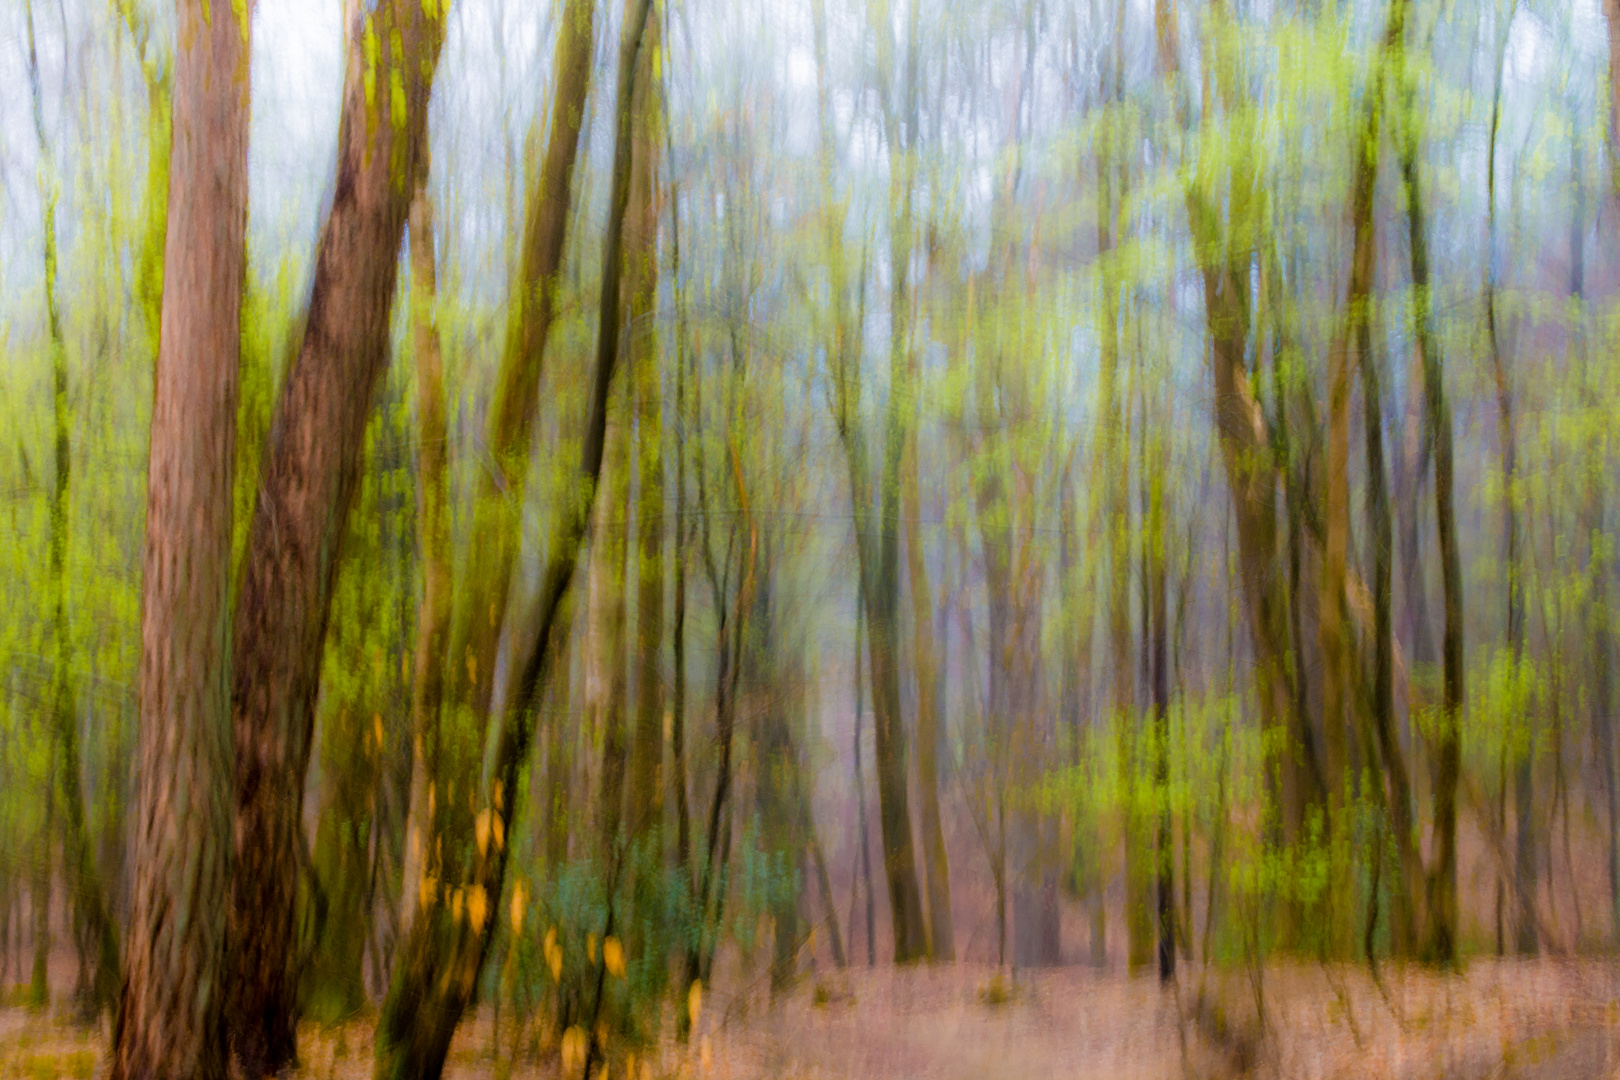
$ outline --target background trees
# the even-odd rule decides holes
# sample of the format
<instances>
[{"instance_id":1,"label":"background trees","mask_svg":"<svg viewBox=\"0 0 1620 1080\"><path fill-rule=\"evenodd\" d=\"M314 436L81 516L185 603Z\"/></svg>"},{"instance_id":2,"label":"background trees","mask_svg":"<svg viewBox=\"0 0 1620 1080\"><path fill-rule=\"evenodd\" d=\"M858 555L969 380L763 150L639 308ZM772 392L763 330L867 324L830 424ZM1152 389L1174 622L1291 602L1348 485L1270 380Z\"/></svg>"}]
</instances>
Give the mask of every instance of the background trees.
<instances>
[{"instance_id":1,"label":"background trees","mask_svg":"<svg viewBox=\"0 0 1620 1080\"><path fill-rule=\"evenodd\" d=\"M227 941L233 1053L254 1074L291 1062L298 1015L334 1016L380 999L379 1073L434 1072L465 1009L481 999L600 1061L651 1036L670 997L685 1031L709 986L764 961L779 991L809 964L871 959L1156 965L1289 953L1457 960L1471 952L1608 949L1620 928L1610 611L1611 126L1604 12L1538 3L1410 4L826 2L765 10L727 0L530 7L491 0L256 11L252 122L221 110L220 150L193 161L189 14L134 1L19 10L11 64L29 91L0 101L0 335L8 445L0 447L0 584L12 605L0 632L0 956L50 1000L53 956L77 955L84 1003L107 1005L111 971L126 973L124 1048L143 1038L141 930L169 888L162 838L205 827L154 799L173 785L235 806L234 857L207 864L232 897ZM212 714L143 702L140 655L229 624L235 757L203 740ZM227 345L236 396L172 399L170 314ZM140 500L165 467L209 480L195 533ZM243 249L233 301L214 303L179 251ZM152 575L152 558L219 538L228 509L230 547L200 552L183 582ZM244 215L238 236L162 210ZM156 749L169 731L199 732L192 758ZM183 584L201 607L154 605ZM188 679L226 670L200 651Z\"/></svg>"}]
</instances>

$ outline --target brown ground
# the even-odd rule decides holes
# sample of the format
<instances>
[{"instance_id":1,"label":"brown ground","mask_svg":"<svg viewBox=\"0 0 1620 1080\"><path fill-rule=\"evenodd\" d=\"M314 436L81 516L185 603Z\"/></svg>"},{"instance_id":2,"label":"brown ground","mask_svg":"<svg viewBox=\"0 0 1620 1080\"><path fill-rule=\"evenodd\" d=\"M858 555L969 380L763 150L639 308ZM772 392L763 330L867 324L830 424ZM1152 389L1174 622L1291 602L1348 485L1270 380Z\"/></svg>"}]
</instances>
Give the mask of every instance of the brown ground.
<instances>
[{"instance_id":1,"label":"brown ground","mask_svg":"<svg viewBox=\"0 0 1620 1080\"><path fill-rule=\"evenodd\" d=\"M1620 1080L1620 966L1611 960L1475 961L1461 977L1447 978L1419 970L1385 971L1382 992L1362 969L1273 965L1260 981L1265 1023L1257 1021L1256 981L1241 969L1210 975L1200 998L1196 971L1170 992L1152 980L1067 968L998 979L993 968L967 964L944 970L863 969L806 977L794 992L773 1005L762 989L740 995L712 992L691 1046L662 1045L642 1076L724 1080L936 1077L945 1080L1016 1078L1168 1078L1227 1077L1584 1080ZM0 1011L0 1079L101 1076L106 1033L11 1008ZM533 1031L517 1032L504 1017L494 1055L487 1010L460 1033L446 1076L458 1079L557 1076L555 1050L533 1054ZM303 1078L326 1080L369 1077L369 1024L362 1021L303 1032ZM623 1076L626 1062L616 1056L609 1074Z\"/></svg>"}]
</instances>

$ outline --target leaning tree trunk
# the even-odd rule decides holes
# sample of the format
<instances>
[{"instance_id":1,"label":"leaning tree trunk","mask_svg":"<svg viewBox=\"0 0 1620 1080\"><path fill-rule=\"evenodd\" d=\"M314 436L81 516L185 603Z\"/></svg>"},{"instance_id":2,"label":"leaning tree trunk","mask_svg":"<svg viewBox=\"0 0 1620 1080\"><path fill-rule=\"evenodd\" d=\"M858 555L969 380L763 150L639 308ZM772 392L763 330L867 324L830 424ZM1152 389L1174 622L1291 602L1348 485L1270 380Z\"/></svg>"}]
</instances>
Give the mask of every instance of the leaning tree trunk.
<instances>
[{"instance_id":1,"label":"leaning tree trunk","mask_svg":"<svg viewBox=\"0 0 1620 1080\"><path fill-rule=\"evenodd\" d=\"M395 966L378 1025L374 1074L381 1080L438 1076L491 944L498 920L487 916L498 903L503 888L521 769L532 740L535 709L559 649L553 639L569 601L578 558L595 501L603 461L609 396L618 360L621 321L620 294L623 222L629 195L632 111L637 61L648 17L650 0L628 0L619 47L613 166L603 263L595 360L573 505L560 510L529 624L513 647L502 714L481 725L493 741L472 765L476 772L454 776L460 790L475 791L476 820L446 799L439 802L433 837L445 840L434 892L428 892ZM559 57L576 62L558 64L560 85L579 91L579 96L557 95L558 116L574 115L554 127L554 139L579 117L588 70L592 21L570 3L563 16L568 33L559 37ZM452 906L440 901L458 893L465 903ZM542 198L530 206L555 212ZM571 53L583 45L583 58Z\"/></svg>"},{"instance_id":2,"label":"leaning tree trunk","mask_svg":"<svg viewBox=\"0 0 1620 1080\"><path fill-rule=\"evenodd\" d=\"M232 711L236 742L236 870L231 891L231 1040L234 1053L249 1078L277 1073L295 1062L296 984L293 957L293 914L298 876L296 850L326 623L349 509L358 481L365 426L385 364L399 248L426 142L428 100L445 28L441 7L405 0L356 7L348 41L335 189L318 247L304 339L279 401L248 541L235 630ZM375 84L394 86L393 122L377 115ZM378 40L398 43L374 57Z\"/></svg>"},{"instance_id":3,"label":"leaning tree trunk","mask_svg":"<svg viewBox=\"0 0 1620 1080\"><path fill-rule=\"evenodd\" d=\"M136 875L110 1073L114 1080L224 1078L227 1068L224 1022L225 906L231 863L230 616L229 597L238 366L248 192L249 52L247 13L184 0L178 4L170 200L160 349L155 372L144 562L138 792L134 835Z\"/></svg>"},{"instance_id":4,"label":"leaning tree trunk","mask_svg":"<svg viewBox=\"0 0 1620 1080\"><path fill-rule=\"evenodd\" d=\"M417 380L419 502L418 523L424 586L418 613L412 705L412 766L402 878L400 938L407 936L419 907L427 841L419 815L423 811L437 758L438 718L444 688L441 659L448 627L452 586L448 518L448 449L443 367L436 318L436 270L432 207L428 191L425 154L409 216L412 321Z\"/></svg>"}]
</instances>

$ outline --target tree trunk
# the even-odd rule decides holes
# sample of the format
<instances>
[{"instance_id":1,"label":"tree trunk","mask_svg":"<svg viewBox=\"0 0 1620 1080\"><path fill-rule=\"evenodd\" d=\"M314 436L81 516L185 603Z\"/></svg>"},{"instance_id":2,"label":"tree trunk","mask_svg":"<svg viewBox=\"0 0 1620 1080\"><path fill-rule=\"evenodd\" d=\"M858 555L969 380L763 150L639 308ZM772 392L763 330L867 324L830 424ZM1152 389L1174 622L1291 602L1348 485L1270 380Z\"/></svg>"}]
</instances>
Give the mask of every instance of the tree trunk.
<instances>
[{"instance_id":1,"label":"tree trunk","mask_svg":"<svg viewBox=\"0 0 1620 1080\"><path fill-rule=\"evenodd\" d=\"M596 521L592 528L588 587L589 645L586 684L587 708L603 727L602 754L596 836L610 881L618 880L623 854L622 827L627 759L626 714L628 660L626 582L629 559L628 530L632 439L627 386L622 386L610 401L606 436L605 491L596 508ZM610 890L609 909L616 904Z\"/></svg>"},{"instance_id":2,"label":"tree trunk","mask_svg":"<svg viewBox=\"0 0 1620 1080\"><path fill-rule=\"evenodd\" d=\"M69 538L68 507L71 473L66 347L57 293L56 209L59 192L46 134L31 0L25 6L31 103L40 164L45 302L52 368L55 473L50 505L49 570L52 590L51 629L54 662L50 698L52 741L50 771L60 770L61 798L65 821L62 857L64 875L72 907L74 935L80 958L80 982L77 990L82 1014L93 1016L116 1001L119 963L116 938L88 837L80 779L76 698L70 672L71 653L66 608L66 557ZM49 952L49 837L55 797L54 784L48 792L46 841L39 866L44 886L36 900L40 911L32 999L42 1005L48 997L45 965L39 961Z\"/></svg>"},{"instance_id":3,"label":"tree trunk","mask_svg":"<svg viewBox=\"0 0 1620 1080\"><path fill-rule=\"evenodd\" d=\"M1165 490L1170 462L1169 439L1172 417L1167 408L1163 416L1165 427L1153 436L1152 461L1145 450L1143 460L1149 492L1144 535L1147 550L1143 568L1148 587L1148 603L1143 615L1149 626L1149 687L1152 715L1153 797L1156 820L1154 882L1158 972L1161 983L1171 983L1175 977L1177 940L1175 908L1173 830L1170 796L1170 697L1167 542ZM1144 444L1150 435L1144 430Z\"/></svg>"},{"instance_id":4,"label":"tree trunk","mask_svg":"<svg viewBox=\"0 0 1620 1080\"><path fill-rule=\"evenodd\" d=\"M1620 762L1616 756L1615 724L1612 712L1613 629L1607 599L1611 552L1605 551L1603 560L1593 554L1591 570L1594 580L1592 599L1593 622L1591 645L1593 672L1592 720L1600 759L1599 768L1605 791L1612 943L1620 947ZM1604 9L1608 26L1611 101L1609 139L1611 153L1611 183L1620 190L1620 169L1612 163L1620 158L1620 0L1605 0ZM1607 454L1594 452L1588 462L1588 514L1593 536L1600 535L1603 527L1607 471ZM1591 409L1599 416L1594 381L1588 376Z\"/></svg>"},{"instance_id":5,"label":"tree trunk","mask_svg":"<svg viewBox=\"0 0 1620 1080\"><path fill-rule=\"evenodd\" d=\"M1320 794L1315 778L1322 775L1303 711L1297 707L1294 694L1297 676L1289 647L1287 593L1277 563L1276 484L1265 417L1248 381L1247 352L1252 323L1250 276L1259 207L1252 156L1233 157L1225 203L1230 244L1223 243L1216 205L1194 178L1184 190L1190 228L1200 255L1213 384L1211 406L1236 519L1240 575L1252 645L1261 727L1269 735L1282 734L1279 758L1266 766L1266 786L1278 814L1282 843L1293 843ZM1155 17L1159 68L1174 84L1180 77L1175 12L1168 0L1156 0ZM1213 58L1215 94L1228 103L1234 92L1231 58ZM1233 137L1245 142L1259 138L1252 117L1238 116ZM1286 914L1281 928L1285 941L1291 932Z\"/></svg>"},{"instance_id":6,"label":"tree trunk","mask_svg":"<svg viewBox=\"0 0 1620 1080\"><path fill-rule=\"evenodd\" d=\"M906 530L907 568L912 604L913 652L916 671L916 707L917 773L932 960L947 963L955 961L954 932L950 892L948 855L944 840L939 801L937 756L940 739L939 722L943 704L940 693L940 667L934 640L932 593L920 536L921 518L916 435L913 424L909 435L902 481L902 511L908 526ZM915 356L908 358L915 373Z\"/></svg>"},{"instance_id":7,"label":"tree trunk","mask_svg":"<svg viewBox=\"0 0 1620 1080\"><path fill-rule=\"evenodd\" d=\"M443 666L452 588L448 510L448 444L443 369L436 318L436 264L432 205L427 186L427 171L425 154L409 215L411 272L411 309L417 380L419 502L418 525L424 586L418 614L412 704L412 765L401 898L400 939L407 937L424 900L422 887L431 817L427 798L438 760L439 715L444 689Z\"/></svg>"},{"instance_id":8,"label":"tree trunk","mask_svg":"<svg viewBox=\"0 0 1620 1080\"><path fill-rule=\"evenodd\" d=\"M849 922L851 929L851 946L853 950L853 928L856 923L856 901L863 881L866 895L865 920L867 965L875 967L875 911L870 859L870 843L865 800L866 784L864 774L862 744L863 708L865 689L862 678L865 615L857 596L854 684L853 780L857 805L856 841L857 845L856 861L851 870L851 898Z\"/></svg>"},{"instance_id":9,"label":"tree trunk","mask_svg":"<svg viewBox=\"0 0 1620 1080\"><path fill-rule=\"evenodd\" d=\"M236 742L236 869L231 888L232 1049L247 1077L269 1076L295 1063L297 1005L293 950L293 916L298 877L296 850L327 619L350 506L357 488L365 428L387 357L398 251L426 144L428 99L444 33L442 11L410 0L390 0L371 9L358 7L349 31L335 189L319 244L303 342L279 401L250 532L235 628L232 710ZM396 123L378 123L371 100L375 81L397 87ZM381 52L382 73L367 55L379 40L401 43Z\"/></svg>"},{"instance_id":10,"label":"tree trunk","mask_svg":"<svg viewBox=\"0 0 1620 1080\"><path fill-rule=\"evenodd\" d=\"M681 283L679 233L680 208L678 188L672 179L670 190L671 208L671 281L675 304L676 325L675 418L674 576L671 639L673 673L671 689L671 762L676 814L676 866L681 883L691 884L693 877L685 721L686 703L686 575L689 551L689 532L686 521L686 438L687 422L686 381L689 362L685 299Z\"/></svg>"},{"instance_id":11,"label":"tree trunk","mask_svg":"<svg viewBox=\"0 0 1620 1080\"><path fill-rule=\"evenodd\" d=\"M619 47L612 182L606 231L596 347L574 505L560 510L528 627L513 644L502 716L486 718L493 744L481 747L471 771L455 777L462 791L472 792L476 814L449 814L451 799L445 798L435 841L449 829L446 862L440 866L443 894L459 890L467 904L467 919L455 919L442 903L425 907L403 946L378 1023L375 1075L381 1080L438 1075L492 941L498 920L486 917L502 894L521 766L526 760L533 731L533 711L561 649L554 637L567 609L580 550L594 506L603 461L609 397L617 364L621 324L620 292L623 222L628 201L632 153L632 114L638 57L650 7L649 0L628 0ZM570 32L559 37L559 54L583 44L587 74L591 22L570 5L562 17ZM583 101L560 93L555 104L561 115L578 114ZM569 80L570 64L559 64L559 85L585 87ZM468 843L469 832L487 838L474 845ZM538 202L554 213L556 200ZM555 124L554 137L568 124Z\"/></svg>"},{"instance_id":12,"label":"tree trunk","mask_svg":"<svg viewBox=\"0 0 1620 1080\"><path fill-rule=\"evenodd\" d=\"M1491 118L1487 142L1487 248L1484 281L1484 304L1500 426L1499 435L1504 494L1503 525L1506 567L1506 630L1515 683L1521 676L1525 631L1522 592L1521 539L1517 510L1516 423L1511 378L1503 359L1496 308L1495 237L1495 150L1500 123L1503 68L1512 16L1510 7L1509 24L1500 32ZM1514 761L1514 796L1516 812L1514 876L1515 912L1515 949L1522 954L1534 953L1537 945L1534 912L1536 879L1534 834L1532 828L1533 736L1520 745L1516 729L1511 740L1505 737L1501 751L1504 768L1509 757ZM1530 713L1514 718L1514 724L1532 722ZM1505 819L1499 823L1505 833Z\"/></svg>"},{"instance_id":13,"label":"tree trunk","mask_svg":"<svg viewBox=\"0 0 1620 1080\"><path fill-rule=\"evenodd\" d=\"M656 331L658 271L658 193L659 135L663 122L661 79L656 78L655 59L663 49L658 18L650 20L636 84L635 145L626 228L626 273L628 281L629 370L633 383L638 484L636 637L637 677L628 832L633 844L653 841L660 833L664 805L662 779L664 693L662 659L664 595L665 479L663 452L660 352Z\"/></svg>"},{"instance_id":14,"label":"tree trunk","mask_svg":"<svg viewBox=\"0 0 1620 1080\"><path fill-rule=\"evenodd\" d=\"M1454 506L1453 441L1449 408L1444 391L1443 360L1433 323L1425 209L1417 167L1418 123L1412 77L1402 64L1402 106L1404 129L1399 143L1403 186L1407 199L1409 251L1414 292L1413 319L1416 340L1422 356L1426 434L1434 459L1436 511L1444 605L1442 714L1436 744L1436 774L1433 792L1432 861L1426 876L1424 906L1427 920L1422 953L1428 961L1445 966L1455 963L1457 915L1456 810L1461 761L1460 721L1463 696L1463 596Z\"/></svg>"},{"instance_id":15,"label":"tree trunk","mask_svg":"<svg viewBox=\"0 0 1620 1080\"><path fill-rule=\"evenodd\" d=\"M1328 951L1339 958L1350 954L1354 899L1350 849L1352 825L1349 807L1351 784L1348 734L1357 711L1351 684L1351 644L1353 634L1345 604L1349 546L1349 404L1355 353L1364 354L1370 341L1370 312L1376 256L1376 240L1373 218L1377 176L1384 59L1382 51L1374 59L1363 114L1352 144L1353 170L1349 214L1353 237L1351 263L1343 319L1330 348L1326 523L1317 620L1323 674L1325 791L1328 811L1329 876L1326 918ZM1359 356L1364 376L1372 362L1370 356ZM1365 407L1375 415L1379 406L1375 397ZM1379 535L1373 543L1387 545L1387 536Z\"/></svg>"},{"instance_id":16,"label":"tree trunk","mask_svg":"<svg viewBox=\"0 0 1620 1080\"><path fill-rule=\"evenodd\" d=\"M240 311L245 271L249 66L247 13L209 16L203 3L182 0L177 11L179 45L175 62L173 140L161 341L155 376L144 559L138 793L134 837L137 870L110 1073L114 1080L224 1078L227 1064L224 1025L225 906L231 867L230 611L229 594Z\"/></svg>"}]
</instances>

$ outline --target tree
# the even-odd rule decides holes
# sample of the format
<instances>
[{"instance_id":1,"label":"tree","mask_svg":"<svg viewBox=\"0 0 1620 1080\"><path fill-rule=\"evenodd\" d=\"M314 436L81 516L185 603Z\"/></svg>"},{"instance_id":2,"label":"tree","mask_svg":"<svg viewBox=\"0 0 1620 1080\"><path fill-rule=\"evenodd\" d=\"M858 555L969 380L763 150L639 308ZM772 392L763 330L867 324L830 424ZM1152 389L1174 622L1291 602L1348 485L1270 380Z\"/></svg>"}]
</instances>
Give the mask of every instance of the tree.
<instances>
[{"instance_id":1,"label":"tree","mask_svg":"<svg viewBox=\"0 0 1620 1080\"><path fill-rule=\"evenodd\" d=\"M296 984L292 948L297 832L309 759L323 643L349 508L357 488L364 431L389 349L389 323L400 245L425 144L428 99L444 33L444 9L407 0L355 8L347 42L336 181L331 209L322 230L302 344L278 403L250 532L235 626L232 709L236 743L236 869L231 888L232 1049L246 1074L270 1076L295 1062ZM391 123L378 123L375 85L391 85Z\"/></svg>"},{"instance_id":2,"label":"tree","mask_svg":"<svg viewBox=\"0 0 1620 1080\"><path fill-rule=\"evenodd\" d=\"M581 456L575 479L578 501L559 512L533 609L524 615L523 630L512 656L501 717L480 717L480 734L492 740L473 761L449 760L434 763L448 796L435 807L431 793L426 807L437 864L396 964L378 1026L375 1075L380 1079L438 1074L493 939L495 920L486 917L503 892L519 776L533 733L534 712L557 650L552 635L568 599L602 469L609 400L619 354L623 224L629 199L636 69L650 6L649 0L629 0L619 44L613 168L605 241L596 348ZM558 94L553 139L567 139L582 102L585 80L573 76L588 65L591 25L586 5L566 8L559 42L558 85L578 90L578 96ZM519 386L510 369L539 360L524 353L532 328L525 319L516 324L524 344L509 342L502 381ZM547 203L544 185L533 200L526 235L545 238L544 222L560 208ZM542 168L540 183L571 173L572 151L560 147ZM553 249L538 241L524 270L543 270L553 250L560 251L560 234ZM473 793L466 811L448 797L458 783L460 791ZM461 655L453 633L448 663ZM496 604L494 622L504 621L503 605ZM490 594L475 593L478 610ZM525 273L524 287L540 284ZM515 543L515 529L503 542Z\"/></svg>"},{"instance_id":3,"label":"tree","mask_svg":"<svg viewBox=\"0 0 1620 1080\"><path fill-rule=\"evenodd\" d=\"M136 874L110 1075L120 1080L212 1078L226 1076L224 1018L225 911L218 901L230 883L230 633L229 584L240 311L246 260L249 24L247 10L208 13L205 3L183 0L177 6L180 45L175 59L173 139L161 341L156 368L148 490L142 625L140 771L135 827Z\"/></svg>"}]
</instances>

